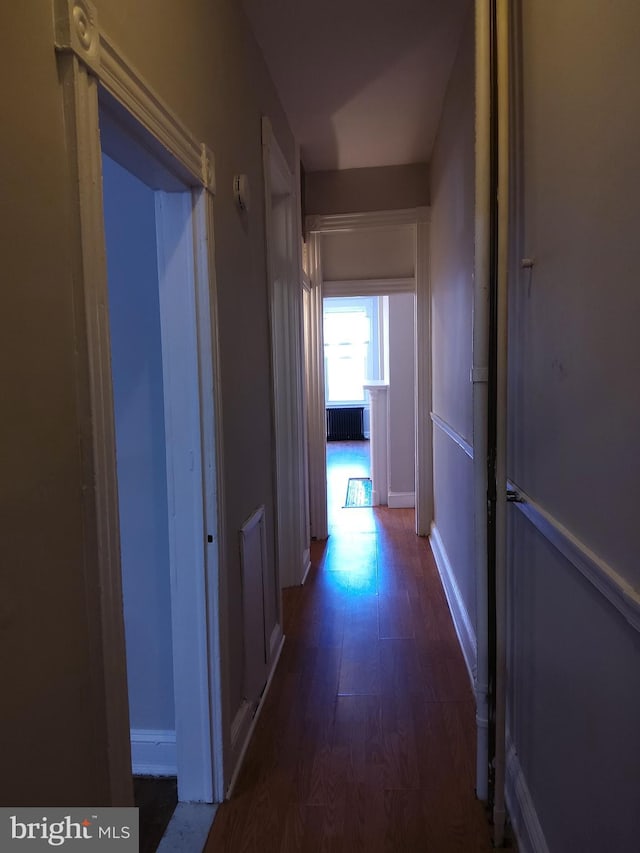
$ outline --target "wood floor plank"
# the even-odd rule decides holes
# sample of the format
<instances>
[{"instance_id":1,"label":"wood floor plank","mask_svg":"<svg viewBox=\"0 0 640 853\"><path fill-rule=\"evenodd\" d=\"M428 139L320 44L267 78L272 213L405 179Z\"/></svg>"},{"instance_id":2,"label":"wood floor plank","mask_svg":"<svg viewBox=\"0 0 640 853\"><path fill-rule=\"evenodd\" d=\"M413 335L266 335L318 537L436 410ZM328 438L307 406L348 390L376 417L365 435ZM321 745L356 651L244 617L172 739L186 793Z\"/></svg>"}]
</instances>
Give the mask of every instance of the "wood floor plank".
<instances>
[{"instance_id":1,"label":"wood floor plank","mask_svg":"<svg viewBox=\"0 0 640 853\"><path fill-rule=\"evenodd\" d=\"M378 638L379 621L378 616L378 597L376 593L370 594L353 596L351 603L346 614L343 639L343 646L348 648L352 645L357 645L363 643L375 643Z\"/></svg>"},{"instance_id":2,"label":"wood floor plank","mask_svg":"<svg viewBox=\"0 0 640 853\"><path fill-rule=\"evenodd\" d=\"M385 850L390 852L400 850L415 853L430 849L422 805L422 793L416 789L409 790L394 789L384 791L384 804L386 820Z\"/></svg>"},{"instance_id":3,"label":"wood floor plank","mask_svg":"<svg viewBox=\"0 0 640 853\"><path fill-rule=\"evenodd\" d=\"M383 853L386 824L384 812L384 790L376 781L369 780L360 780L348 790L346 804L346 813L350 817L345 827L345 853L352 851L356 853Z\"/></svg>"},{"instance_id":4,"label":"wood floor plank","mask_svg":"<svg viewBox=\"0 0 640 853\"><path fill-rule=\"evenodd\" d=\"M381 684L379 646L377 641L370 642L363 641L359 643L353 643L343 650L338 691L339 695L360 694L380 694Z\"/></svg>"},{"instance_id":5,"label":"wood floor plank","mask_svg":"<svg viewBox=\"0 0 640 853\"><path fill-rule=\"evenodd\" d=\"M381 640L379 644L382 685L383 694L402 695L408 695L412 693L423 693L427 688L427 684L417 651L417 645L414 639L391 639Z\"/></svg>"},{"instance_id":6,"label":"wood floor plank","mask_svg":"<svg viewBox=\"0 0 640 853\"><path fill-rule=\"evenodd\" d=\"M392 639L413 638L414 634L411 606L407 590L392 594L379 594L379 639Z\"/></svg>"}]
</instances>

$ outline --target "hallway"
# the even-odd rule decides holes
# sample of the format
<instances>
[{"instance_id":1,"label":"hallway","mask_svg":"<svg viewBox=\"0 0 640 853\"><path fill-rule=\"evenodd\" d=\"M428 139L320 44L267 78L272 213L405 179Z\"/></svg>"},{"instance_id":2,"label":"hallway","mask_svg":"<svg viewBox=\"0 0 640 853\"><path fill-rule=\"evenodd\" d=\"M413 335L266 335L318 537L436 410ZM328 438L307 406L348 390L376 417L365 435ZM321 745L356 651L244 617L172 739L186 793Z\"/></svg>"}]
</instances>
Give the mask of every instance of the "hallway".
<instances>
[{"instance_id":1,"label":"hallway","mask_svg":"<svg viewBox=\"0 0 640 853\"><path fill-rule=\"evenodd\" d=\"M329 535L332 535L342 529L346 532L364 531L371 532L375 529L371 509L363 508L344 508L349 478L363 478L371 476L370 465L370 441L350 441L328 442L326 446L327 462L327 510Z\"/></svg>"},{"instance_id":2,"label":"hallway","mask_svg":"<svg viewBox=\"0 0 640 853\"><path fill-rule=\"evenodd\" d=\"M233 796L218 812L206 849L212 851L380 851L460 852L491 851L489 826L473 791L475 745L473 696L438 574L427 542L413 535L413 509L332 509L332 534L327 543L313 543L311 572L305 586L284 590L285 647Z\"/></svg>"}]
</instances>

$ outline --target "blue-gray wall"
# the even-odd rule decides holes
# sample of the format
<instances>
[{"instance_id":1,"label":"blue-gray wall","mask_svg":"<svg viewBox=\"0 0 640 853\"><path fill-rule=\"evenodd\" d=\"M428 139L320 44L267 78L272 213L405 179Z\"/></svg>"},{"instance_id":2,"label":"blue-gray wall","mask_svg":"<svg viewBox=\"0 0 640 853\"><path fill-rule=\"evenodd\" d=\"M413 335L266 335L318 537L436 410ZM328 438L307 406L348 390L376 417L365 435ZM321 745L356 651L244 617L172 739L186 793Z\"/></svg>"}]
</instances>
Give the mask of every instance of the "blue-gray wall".
<instances>
[{"instance_id":1,"label":"blue-gray wall","mask_svg":"<svg viewBox=\"0 0 640 853\"><path fill-rule=\"evenodd\" d=\"M105 223L109 287L109 300L116 434L122 569L131 727L135 729L174 729L174 716L167 496L163 387L154 196L149 188L108 157L103 156L103 176Z\"/></svg>"}]
</instances>

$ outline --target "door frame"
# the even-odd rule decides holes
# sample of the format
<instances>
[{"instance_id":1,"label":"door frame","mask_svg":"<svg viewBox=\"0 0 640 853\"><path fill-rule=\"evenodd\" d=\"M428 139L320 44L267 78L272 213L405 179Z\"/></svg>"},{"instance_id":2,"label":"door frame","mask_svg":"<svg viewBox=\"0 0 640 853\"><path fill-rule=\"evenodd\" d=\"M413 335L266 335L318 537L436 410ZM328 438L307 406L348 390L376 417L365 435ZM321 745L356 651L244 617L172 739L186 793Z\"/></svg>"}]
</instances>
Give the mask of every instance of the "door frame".
<instances>
[{"instance_id":1,"label":"door frame","mask_svg":"<svg viewBox=\"0 0 640 853\"><path fill-rule=\"evenodd\" d=\"M328 537L326 471L326 433L323 344L323 307L324 285L322 266L322 233L347 232L405 226L411 226L414 234L414 272L416 300L415 320L416 432L415 456L416 460L416 534L428 537L433 517L433 465L431 412L432 382L431 351L431 305L429 273L429 207L406 209L363 213L307 216L306 227L312 289L310 326L312 338L309 344L311 356L308 409L309 429L309 464L311 527L314 538L323 539ZM361 282L367 293L381 292L388 284L380 282ZM406 280L397 280L395 290L407 289Z\"/></svg>"},{"instance_id":2,"label":"door frame","mask_svg":"<svg viewBox=\"0 0 640 853\"><path fill-rule=\"evenodd\" d=\"M310 566L310 547L306 509L305 484L306 479L303 327L301 242L299 184L277 142L269 118L264 116L262 120L262 136L266 258L269 293L272 379L272 403L274 439L275 503L277 510L276 539L279 585L283 587L302 584ZM277 205L285 221L282 228L278 228L275 213Z\"/></svg>"},{"instance_id":3,"label":"door frame","mask_svg":"<svg viewBox=\"0 0 640 853\"><path fill-rule=\"evenodd\" d=\"M217 802L224 798L223 710L224 674L219 605L219 582L223 550L220 394L213 230L214 165L212 152L196 139L131 66L98 24L95 6L88 0L54 0L54 39L60 75L71 194L71 246L78 357L76 388L82 449L85 580L95 598L87 603L87 621L94 671L91 714L104 717L110 800L112 805L131 805L133 800L125 642L123 616L116 459L101 165L100 114L104 110L149 152L150 157L175 176L179 185L192 191L193 255L201 409L200 438L205 459L202 487L204 521L212 510L217 528L213 543L202 542L202 566L191 579L177 608L194 601L196 591L206 590L205 599L201 598L187 642L174 644L174 667L185 666L187 656L198 655L197 697L184 697L193 702L199 745L203 751L199 779L188 793L194 801Z\"/></svg>"}]
</instances>

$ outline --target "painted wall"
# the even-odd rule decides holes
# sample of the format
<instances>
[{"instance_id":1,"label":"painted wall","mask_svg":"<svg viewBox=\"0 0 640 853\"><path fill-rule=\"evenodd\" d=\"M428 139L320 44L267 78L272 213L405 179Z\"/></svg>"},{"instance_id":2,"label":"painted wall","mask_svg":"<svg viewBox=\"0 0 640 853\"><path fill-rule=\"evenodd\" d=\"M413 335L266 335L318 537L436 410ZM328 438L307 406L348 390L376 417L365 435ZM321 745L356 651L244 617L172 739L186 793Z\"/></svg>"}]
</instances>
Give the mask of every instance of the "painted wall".
<instances>
[{"instance_id":1,"label":"painted wall","mask_svg":"<svg viewBox=\"0 0 640 853\"><path fill-rule=\"evenodd\" d=\"M0 802L26 806L53 802L87 804L106 798L106 771L103 711L93 703L100 677L90 666L87 606L97 607L96 585L86 581L82 508L81 458L77 434L76 384L81 380L76 355L76 323L69 266L70 221L60 94L53 49L50 6L46 2L23 6L4 4L0 10L0 28L11 35L0 58L4 112L0 164L0 252L2 259L0 327L3 410L7 413L0 421L2 455L1 500L2 579L0 665L4 687L0 747L5 770L0 781Z\"/></svg>"},{"instance_id":2,"label":"painted wall","mask_svg":"<svg viewBox=\"0 0 640 853\"><path fill-rule=\"evenodd\" d=\"M75 238L63 127L62 96L54 53L51 3L2 4L0 30L11 34L2 52L3 135L0 164L3 282L0 311L3 403L8 416L1 421L3 584L0 619L2 625L3 723L1 800L19 805L109 803L102 671L90 665L102 652L89 647L88 621L100 618L90 503L83 499L78 400L87 382L81 306L72 290L70 247ZM294 141L262 59L236 1L185 0L177 6L172 0L97 0L98 21L132 63L189 128L215 152L217 188L215 207L216 264L221 337L225 506L225 571L222 581L223 641L228 654L223 666L230 699L224 710L226 733L241 702L243 644L238 529L257 506L266 505L270 566L274 567L274 524L267 290L265 266L260 118L268 113L283 152L293 167ZM232 177L237 172L248 173L254 201L249 217L240 216L232 198Z\"/></svg>"},{"instance_id":3,"label":"painted wall","mask_svg":"<svg viewBox=\"0 0 640 853\"><path fill-rule=\"evenodd\" d=\"M640 339L636 328L640 313L638 224L640 121L635 93L640 72L640 7L632 2L522 0L522 136L519 143L523 203L519 218L521 237L517 256L535 256L533 274L515 269L511 294L510 476L554 518L609 565L612 576L640 587L637 541L637 509L640 504L640 467L635 449L640 428L636 367L640 362ZM515 631L510 726L521 768L550 851L594 851L634 849L640 832L637 792L640 788L640 636L627 620L512 507L511 511L511 573Z\"/></svg>"},{"instance_id":4,"label":"painted wall","mask_svg":"<svg viewBox=\"0 0 640 853\"><path fill-rule=\"evenodd\" d=\"M451 436L451 431L469 445L473 440L471 381L474 243L474 33L472 9L470 7L446 94L431 166L432 212L430 235L431 248L433 411L448 427L449 433L434 423L434 522L469 619L475 626L475 578L473 562L473 460Z\"/></svg>"},{"instance_id":5,"label":"painted wall","mask_svg":"<svg viewBox=\"0 0 640 853\"><path fill-rule=\"evenodd\" d=\"M389 492L397 494L396 501L403 495L408 507L411 494L415 497L415 295L408 293L390 295L388 299L389 419ZM394 497L390 493L390 503Z\"/></svg>"},{"instance_id":6,"label":"painted wall","mask_svg":"<svg viewBox=\"0 0 640 853\"><path fill-rule=\"evenodd\" d=\"M105 155L103 159L103 188L109 288L109 309L117 452L121 552L131 729L173 730L175 726L173 678L167 491L163 386L154 194L149 188Z\"/></svg>"},{"instance_id":7,"label":"painted wall","mask_svg":"<svg viewBox=\"0 0 640 853\"><path fill-rule=\"evenodd\" d=\"M407 165L311 172L306 175L305 186L306 195L305 200L306 214L333 214L354 213L381 210L404 209L429 205L429 176L427 163L416 163Z\"/></svg>"},{"instance_id":8,"label":"painted wall","mask_svg":"<svg viewBox=\"0 0 640 853\"><path fill-rule=\"evenodd\" d=\"M414 241L412 226L400 226L381 229L365 229L349 232L331 232L323 234L321 238L322 256L322 271L324 280L339 280L381 278L410 277L414 275Z\"/></svg>"}]
</instances>

